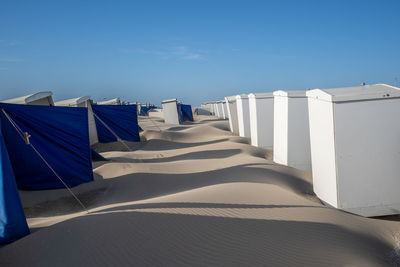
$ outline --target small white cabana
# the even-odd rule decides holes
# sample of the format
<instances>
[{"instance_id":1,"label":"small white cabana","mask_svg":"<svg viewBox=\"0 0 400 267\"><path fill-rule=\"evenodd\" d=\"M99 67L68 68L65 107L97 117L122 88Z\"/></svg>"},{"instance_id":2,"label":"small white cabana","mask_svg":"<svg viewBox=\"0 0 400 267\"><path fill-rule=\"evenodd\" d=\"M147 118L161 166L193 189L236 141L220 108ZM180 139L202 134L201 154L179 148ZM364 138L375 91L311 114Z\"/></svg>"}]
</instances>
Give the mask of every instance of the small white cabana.
<instances>
[{"instance_id":1,"label":"small white cabana","mask_svg":"<svg viewBox=\"0 0 400 267\"><path fill-rule=\"evenodd\" d=\"M274 92L274 131L273 138L274 142L273 149L273 159L276 163L304 170L311 170L311 162L310 145L309 130L308 107L306 94L306 90L292 91L283 91L279 90Z\"/></svg>"},{"instance_id":2,"label":"small white cabana","mask_svg":"<svg viewBox=\"0 0 400 267\"><path fill-rule=\"evenodd\" d=\"M225 114L224 116L223 103L222 101L217 101L216 104L218 113L218 117L220 118L224 118Z\"/></svg>"},{"instance_id":3,"label":"small white cabana","mask_svg":"<svg viewBox=\"0 0 400 267\"><path fill-rule=\"evenodd\" d=\"M239 136L244 137L250 138L251 137L250 130L250 119L249 106L249 102L248 95L244 94L240 95L237 95L236 98L237 110L238 124L239 132Z\"/></svg>"},{"instance_id":4,"label":"small white cabana","mask_svg":"<svg viewBox=\"0 0 400 267\"><path fill-rule=\"evenodd\" d=\"M267 93L263 93L249 94L249 106L250 118L251 140L251 145L263 148L272 149L273 147L273 138L274 106L274 97L272 91Z\"/></svg>"},{"instance_id":5,"label":"small white cabana","mask_svg":"<svg viewBox=\"0 0 400 267\"><path fill-rule=\"evenodd\" d=\"M89 96L84 96L82 97L74 98L55 102L55 105L58 106L80 107L84 107L88 108L88 122L89 126L90 144L92 145L96 143L98 143L98 135L93 112L92 107L92 103Z\"/></svg>"},{"instance_id":6,"label":"small white cabana","mask_svg":"<svg viewBox=\"0 0 400 267\"><path fill-rule=\"evenodd\" d=\"M178 100L176 99L169 99L171 100L166 100L162 101L163 115L165 123L174 124L180 124L178 110L177 106L178 104Z\"/></svg>"},{"instance_id":7,"label":"small white cabana","mask_svg":"<svg viewBox=\"0 0 400 267\"><path fill-rule=\"evenodd\" d=\"M228 113L226 100L222 100L223 102L223 107L224 119L228 119Z\"/></svg>"},{"instance_id":8,"label":"small white cabana","mask_svg":"<svg viewBox=\"0 0 400 267\"><path fill-rule=\"evenodd\" d=\"M231 132L238 135L239 134L238 117L237 112L236 97L234 96L225 97L225 98L227 105L227 107L229 122Z\"/></svg>"},{"instance_id":9,"label":"small white cabana","mask_svg":"<svg viewBox=\"0 0 400 267\"><path fill-rule=\"evenodd\" d=\"M113 99L102 101L97 102L98 105L121 105L121 103L120 98L115 98Z\"/></svg>"},{"instance_id":10,"label":"small white cabana","mask_svg":"<svg viewBox=\"0 0 400 267\"><path fill-rule=\"evenodd\" d=\"M39 105L48 106L53 106L54 104L52 97L53 93L50 91L43 91L45 92L40 92L28 95L10 99L5 100L1 100L0 102L6 103L17 104Z\"/></svg>"},{"instance_id":11,"label":"small white cabana","mask_svg":"<svg viewBox=\"0 0 400 267\"><path fill-rule=\"evenodd\" d=\"M331 206L364 216L380 216L400 213L400 126L399 122L400 114L400 88L382 84L330 89L316 89L307 92L309 109L312 166L314 192L323 201Z\"/></svg>"}]
</instances>

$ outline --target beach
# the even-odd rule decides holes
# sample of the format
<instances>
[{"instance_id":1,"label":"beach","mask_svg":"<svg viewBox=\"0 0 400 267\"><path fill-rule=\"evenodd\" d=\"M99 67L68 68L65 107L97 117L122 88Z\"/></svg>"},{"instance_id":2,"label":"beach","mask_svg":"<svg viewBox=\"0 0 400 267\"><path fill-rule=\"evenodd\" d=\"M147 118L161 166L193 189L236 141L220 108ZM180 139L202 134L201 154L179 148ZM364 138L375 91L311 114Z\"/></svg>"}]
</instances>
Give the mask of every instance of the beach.
<instances>
[{"instance_id":1,"label":"beach","mask_svg":"<svg viewBox=\"0 0 400 267\"><path fill-rule=\"evenodd\" d=\"M0 248L0 266L7 266L350 266L381 266L400 265L400 224L398 217L386 218L365 218L325 206L313 193L311 171L303 171L277 164L272 161L272 151L251 146L248 139L233 135L229 130L229 122L210 116L197 116L195 122L182 125L168 125L158 118L139 117L139 124L143 130L140 142L126 142L131 151L119 142L95 145L95 149L110 161L93 163L95 181L72 188L89 212L85 212L66 189L39 191L19 191L31 232L28 236Z\"/></svg>"}]
</instances>

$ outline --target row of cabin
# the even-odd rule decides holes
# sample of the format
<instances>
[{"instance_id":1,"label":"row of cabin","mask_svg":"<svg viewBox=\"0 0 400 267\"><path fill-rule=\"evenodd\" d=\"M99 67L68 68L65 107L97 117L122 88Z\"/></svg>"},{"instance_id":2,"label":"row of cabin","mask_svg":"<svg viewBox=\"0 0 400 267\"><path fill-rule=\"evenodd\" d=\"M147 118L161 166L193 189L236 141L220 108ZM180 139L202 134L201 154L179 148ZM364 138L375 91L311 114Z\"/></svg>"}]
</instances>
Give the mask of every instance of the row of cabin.
<instances>
[{"instance_id":1,"label":"row of cabin","mask_svg":"<svg viewBox=\"0 0 400 267\"><path fill-rule=\"evenodd\" d=\"M336 208L364 216L378 216L400 213L400 195L397 190L400 186L400 125L397 121L400 115L400 89L386 84L376 84L342 88L289 91L279 91L255 94L231 96L225 98L231 132L240 136L250 138L253 146L269 149L273 149L273 160L277 163L303 170L312 170L314 192L325 203Z\"/></svg>"},{"instance_id":2,"label":"row of cabin","mask_svg":"<svg viewBox=\"0 0 400 267\"><path fill-rule=\"evenodd\" d=\"M204 103L201 104L201 108L204 110L208 111L210 115L213 115L218 117L219 118L224 119L228 119L228 112L227 105L225 100L219 100L221 101L216 101Z\"/></svg>"}]
</instances>

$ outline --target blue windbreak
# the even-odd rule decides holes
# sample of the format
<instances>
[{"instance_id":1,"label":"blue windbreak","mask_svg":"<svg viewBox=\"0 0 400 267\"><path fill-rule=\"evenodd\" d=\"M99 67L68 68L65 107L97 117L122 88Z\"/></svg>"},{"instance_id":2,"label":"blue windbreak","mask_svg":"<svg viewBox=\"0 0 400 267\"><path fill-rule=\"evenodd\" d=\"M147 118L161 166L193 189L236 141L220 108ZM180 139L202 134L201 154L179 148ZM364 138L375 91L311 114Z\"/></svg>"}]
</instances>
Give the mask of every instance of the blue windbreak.
<instances>
[{"instance_id":1,"label":"blue windbreak","mask_svg":"<svg viewBox=\"0 0 400 267\"><path fill-rule=\"evenodd\" d=\"M155 106L141 106L140 109L140 115L143 116L147 116L149 111L150 111L150 110L155 108Z\"/></svg>"},{"instance_id":2,"label":"blue windbreak","mask_svg":"<svg viewBox=\"0 0 400 267\"><path fill-rule=\"evenodd\" d=\"M92 108L95 115L95 121L98 135L99 143L105 143L117 141L117 138L107 128L101 121L105 123L120 139L128 141L140 141L139 132L138 122L137 117L137 105L93 105ZM98 116L101 122L97 117Z\"/></svg>"},{"instance_id":3,"label":"blue windbreak","mask_svg":"<svg viewBox=\"0 0 400 267\"><path fill-rule=\"evenodd\" d=\"M18 193L14 175L9 158L6 146L2 135L1 128L2 123L0 119L0 244L8 243L16 240L30 233L29 230Z\"/></svg>"},{"instance_id":4,"label":"blue windbreak","mask_svg":"<svg viewBox=\"0 0 400 267\"><path fill-rule=\"evenodd\" d=\"M187 121L192 121L194 120L193 117L191 106L192 105L178 104L177 106L179 118L179 120L181 123Z\"/></svg>"},{"instance_id":5,"label":"blue windbreak","mask_svg":"<svg viewBox=\"0 0 400 267\"><path fill-rule=\"evenodd\" d=\"M104 157L92 148L91 151L92 161L109 161L109 159L104 158Z\"/></svg>"},{"instance_id":6,"label":"blue windbreak","mask_svg":"<svg viewBox=\"0 0 400 267\"><path fill-rule=\"evenodd\" d=\"M3 108L22 131L31 135L30 142L58 174L68 186L72 187L93 180L93 176L89 136L87 108L41 106L10 104L0 103L0 108ZM45 189L62 188L65 186L61 182L33 150L31 146L27 145L10 122L2 112L0 112L0 118L2 122L2 132L7 148L17 183L18 188L26 190L36 190Z\"/></svg>"}]
</instances>

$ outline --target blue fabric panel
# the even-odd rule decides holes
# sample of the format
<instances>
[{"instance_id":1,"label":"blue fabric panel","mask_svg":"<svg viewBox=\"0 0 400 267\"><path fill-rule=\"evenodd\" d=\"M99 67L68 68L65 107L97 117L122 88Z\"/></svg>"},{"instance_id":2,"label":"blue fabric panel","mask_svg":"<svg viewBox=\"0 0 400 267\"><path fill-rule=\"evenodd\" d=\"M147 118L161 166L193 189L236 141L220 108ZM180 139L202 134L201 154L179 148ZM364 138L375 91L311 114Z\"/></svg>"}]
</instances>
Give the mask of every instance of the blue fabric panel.
<instances>
[{"instance_id":1,"label":"blue fabric panel","mask_svg":"<svg viewBox=\"0 0 400 267\"><path fill-rule=\"evenodd\" d=\"M92 161L109 161L109 159L104 158L104 157L92 148L91 149Z\"/></svg>"},{"instance_id":2,"label":"blue fabric panel","mask_svg":"<svg viewBox=\"0 0 400 267\"><path fill-rule=\"evenodd\" d=\"M178 103L177 106L177 110L178 114L179 122L182 123L185 121L185 118L182 111L181 104Z\"/></svg>"},{"instance_id":3,"label":"blue fabric panel","mask_svg":"<svg viewBox=\"0 0 400 267\"><path fill-rule=\"evenodd\" d=\"M140 115L143 116L147 116L149 111L151 111L149 110L156 108L153 106L141 106L140 111Z\"/></svg>"},{"instance_id":4,"label":"blue fabric panel","mask_svg":"<svg viewBox=\"0 0 400 267\"><path fill-rule=\"evenodd\" d=\"M137 117L137 105L93 105L92 107L93 111L117 136L123 140L130 141L140 141L139 132L138 122ZM98 135L99 143L105 143L117 141L117 138L101 123L95 115L95 121Z\"/></svg>"},{"instance_id":5,"label":"blue fabric panel","mask_svg":"<svg viewBox=\"0 0 400 267\"><path fill-rule=\"evenodd\" d=\"M22 105L0 103L0 108L3 108L23 132L27 132L31 135L30 142L41 154L50 165L59 175L68 186L72 187L93 180L93 175L91 157L91 150L89 136L87 108ZM3 123L2 131L18 186L20 189L29 190L51 189L56 188L63 188L64 186L38 155L34 151L31 146L27 145L3 113L4 112L0 112L0 118Z\"/></svg>"},{"instance_id":6,"label":"blue fabric panel","mask_svg":"<svg viewBox=\"0 0 400 267\"><path fill-rule=\"evenodd\" d=\"M29 234L29 230L23 210L20 200L18 191L13 172L4 140L0 130L0 244L9 243ZM1 130L1 119L0 121L0 128Z\"/></svg>"},{"instance_id":7,"label":"blue fabric panel","mask_svg":"<svg viewBox=\"0 0 400 267\"><path fill-rule=\"evenodd\" d=\"M185 118L185 120L190 121L194 121L192 111L191 105L189 105L181 104L181 108L183 115Z\"/></svg>"},{"instance_id":8,"label":"blue fabric panel","mask_svg":"<svg viewBox=\"0 0 400 267\"><path fill-rule=\"evenodd\" d=\"M180 123L187 121L193 121L193 113L192 115L191 105L179 104L177 104L178 114Z\"/></svg>"}]
</instances>

